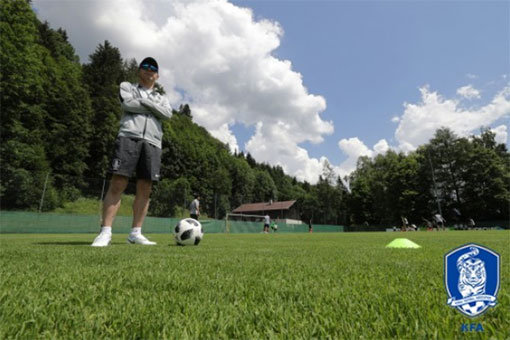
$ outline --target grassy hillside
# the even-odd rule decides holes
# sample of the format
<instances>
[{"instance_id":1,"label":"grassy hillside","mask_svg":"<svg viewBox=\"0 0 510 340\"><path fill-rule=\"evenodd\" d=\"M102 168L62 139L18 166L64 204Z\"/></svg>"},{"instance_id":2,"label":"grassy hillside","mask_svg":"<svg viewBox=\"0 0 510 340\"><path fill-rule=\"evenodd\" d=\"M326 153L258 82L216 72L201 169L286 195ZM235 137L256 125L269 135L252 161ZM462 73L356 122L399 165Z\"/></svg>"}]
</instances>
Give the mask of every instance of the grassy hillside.
<instances>
[{"instance_id":1,"label":"grassy hillside","mask_svg":"<svg viewBox=\"0 0 510 340\"><path fill-rule=\"evenodd\" d=\"M53 212L58 213L72 214L93 215L101 213L102 206L102 202L97 199L87 198L80 198L73 202L69 202L65 203L63 207L55 209ZM121 208L120 206L117 216L132 216L132 206L134 199L134 195L123 195L121 202Z\"/></svg>"}]
</instances>

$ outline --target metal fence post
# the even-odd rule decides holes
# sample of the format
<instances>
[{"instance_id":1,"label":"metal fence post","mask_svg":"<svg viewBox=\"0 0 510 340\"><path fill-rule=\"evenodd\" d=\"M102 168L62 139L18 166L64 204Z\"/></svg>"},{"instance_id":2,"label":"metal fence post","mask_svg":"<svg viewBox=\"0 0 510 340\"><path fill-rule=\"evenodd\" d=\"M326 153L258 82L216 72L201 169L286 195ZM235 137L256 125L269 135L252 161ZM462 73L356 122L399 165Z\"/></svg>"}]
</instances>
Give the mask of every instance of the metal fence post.
<instances>
[{"instance_id":1,"label":"metal fence post","mask_svg":"<svg viewBox=\"0 0 510 340\"><path fill-rule=\"evenodd\" d=\"M47 183L49 176L49 172L48 172L45 179L44 186L40 202L39 209L39 213L43 212L42 211L42 208L44 200L45 193L47 185Z\"/></svg>"},{"instance_id":2,"label":"metal fence post","mask_svg":"<svg viewBox=\"0 0 510 340\"><path fill-rule=\"evenodd\" d=\"M104 192L106 180L106 178L103 178L103 182L101 194L99 202L99 222L101 226L102 224L102 204Z\"/></svg>"}]
</instances>

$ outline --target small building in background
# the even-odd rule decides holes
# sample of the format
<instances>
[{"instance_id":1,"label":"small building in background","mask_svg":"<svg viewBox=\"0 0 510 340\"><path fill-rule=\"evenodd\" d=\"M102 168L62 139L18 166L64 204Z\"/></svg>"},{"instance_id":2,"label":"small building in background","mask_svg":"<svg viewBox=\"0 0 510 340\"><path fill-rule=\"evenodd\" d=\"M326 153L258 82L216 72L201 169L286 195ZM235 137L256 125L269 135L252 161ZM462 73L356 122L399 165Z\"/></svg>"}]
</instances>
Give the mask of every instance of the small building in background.
<instances>
[{"instance_id":1,"label":"small building in background","mask_svg":"<svg viewBox=\"0 0 510 340\"><path fill-rule=\"evenodd\" d=\"M243 204L232 211L232 214L230 214L229 219L236 220L251 220L249 216L236 216L236 214L243 215L255 215L262 216L269 215L271 219L283 222L287 224L301 224L299 212L295 204L297 200L291 200L289 201L273 201L257 203L251 203Z\"/></svg>"}]
</instances>

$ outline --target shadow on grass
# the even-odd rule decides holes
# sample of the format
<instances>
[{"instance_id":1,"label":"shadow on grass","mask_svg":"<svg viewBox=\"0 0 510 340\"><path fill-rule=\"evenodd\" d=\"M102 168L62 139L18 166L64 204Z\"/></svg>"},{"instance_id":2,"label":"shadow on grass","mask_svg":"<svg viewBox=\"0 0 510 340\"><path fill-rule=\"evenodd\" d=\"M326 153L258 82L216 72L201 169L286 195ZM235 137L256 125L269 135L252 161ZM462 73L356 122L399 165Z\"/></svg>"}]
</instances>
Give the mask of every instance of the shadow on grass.
<instances>
[{"instance_id":1,"label":"shadow on grass","mask_svg":"<svg viewBox=\"0 0 510 340\"><path fill-rule=\"evenodd\" d=\"M62 245L67 246L65 245L86 246L90 246L92 242L92 241L54 241L50 242L36 242L32 244L39 245L53 245L53 246L57 245ZM125 245L128 246L138 246L122 242L111 242L109 246ZM167 246L173 247L177 247L182 248L185 246L178 245L174 243L171 243ZM166 247L166 244L161 244L165 245Z\"/></svg>"},{"instance_id":2,"label":"shadow on grass","mask_svg":"<svg viewBox=\"0 0 510 340\"><path fill-rule=\"evenodd\" d=\"M86 245L89 246L92 244L92 240L90 241L64 241L58 242L60 241L46 242L37 242L33 244L40 245L75 245L82 246ZM112 245L123 245L127 243L117 242L113 242L109 244Z\"/></svg>"}]
</instances>

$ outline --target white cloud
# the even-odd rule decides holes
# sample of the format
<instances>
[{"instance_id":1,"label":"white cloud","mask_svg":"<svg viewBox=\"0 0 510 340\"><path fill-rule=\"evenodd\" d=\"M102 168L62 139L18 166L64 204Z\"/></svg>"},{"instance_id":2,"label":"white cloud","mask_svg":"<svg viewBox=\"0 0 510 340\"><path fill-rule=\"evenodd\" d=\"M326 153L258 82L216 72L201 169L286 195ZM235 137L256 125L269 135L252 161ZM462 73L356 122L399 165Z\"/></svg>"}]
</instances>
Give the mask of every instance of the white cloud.
<instances>
[{"instance_id":1,"label":"white cloud","mask_svg":"<svg viewBox=\"0 0 510 340\"><path fill-rule=\"evenodd\" d=\"M457 89L457 94L467 99L479 99L480 97L480 92L471 85L467 85Z\"/></svg>"},{"instance_id":2,"label":"white cloud","mask_svg":"<svg viewBox=\"0 0 510 340\"><path fill-rule=\"evenodd\" d=\"M343 153L347 155L347 159L342 162L336 170L339 172L342 177L350 173L356 169L357 160L361 156L365 156L372 157L373 153L363 142L356 137L347 139L343 139L338 142L338 146Z\"/></svg>"},{"instance_id":3,"label":"white cloud","mask_svg":"<svg viewBox=\"0 0 510 340\"><path fill-rule=\"evenodd\" d=\"M399 122L395 134L398 145L390 146L384 138L378 141L371 150L357 137L339 140L338 147L348 158L334 169L343 176L355 170L357 161L360 156L374 157L379 154L383 154L391 149L407 153L413 151L419 146L428 142L438 128L448 127L460 136L467 136L474 133L482 127L487 127L510 114L510 87L506 87L496 94L490 103L477 109L463 109L458 101L451 99L446 99L436 92L431 92L427 85L420 89L422 100L419 104L404 104L404 114L400 117L393 117L392 122ZM500 125L491 129L496 135L496 142L501 143L506 143L508 139L507 125Z\"/></svg>"},{"instance_id":4,"label":"white cloud","mask_svg":"<svg viewBox=\"0 0 510 340\"><path fill-rule=\"evenodd\" d=\"M368 148L358 137L355 137L347 139L343 139L338 142L338 146L343 153L347 155L347 159L342 162L339 166L334 168L341 177L349 174L356 169L357 159L362 156L374 157L379 154L383 154L387 152L390 148L390 147L385 139L381 139L374 145L373 149Z\"/></svg>"},{"instance_id":5,"label":"white cloud","mask_svg":"<svg viewBox=\"0 0 510 340\"><path fill-rule=\"evenodd\" d=\"M496 142L502 144L506 144L508 140L508 136L507 127L506 125L500 125L490 130L496 134L495 138Z\"/></svg>"},{"instance_id":6,"label":"white cloud","mask_svg":"<svg viewBox=\"0 0 510 340\"><path fill-rule=\"evenodd\" d=\"M431 91L427 85L420 89L422 96L422 102L415 104L404 103L404 113L400 118L400 122L395 133L395 137L399 144L398 148L403 151L408 151L413 150L420 145L428 142L438 128L445 127L449 128L460 136L466 136L482 127L489 126L504 117L510 115L510 87L506 87L496 94L492 101L486 105L475 109L464 109L456 99L446 99L436 92Z\"/></svg>"},{"instance_id":7,"label":"white cloud","mask_svg":"<svg viewBox=\"0 0 510 340\"><path fill-rule=\"evenodd\" d=\"M400 117L396 116L394 116L393 118L392 116L391 122L396 123L398 123L400 121Z\"/></svg>"},{"instance_id":8,"label":"white cloud","mask_svg":"<svg viewBox=\"0 0 510 340\"><path fill-rule=\"evenodd\" d=\"M352 137L354 138L344 139L340 140L338 144L339 148L349 157L353 156L357 157L362 156L372 156L373 152L361 141L356 137Z\"/></svg>"},{"instance_id":9,"label":"white cloud","mask_svg":"<svg viewBox=\"0 0 510 340\"><path fill-rule=\"evenodd\" d=\"M379 140L374 146L374 153L377 154L383 154L387 152L390 148L386 140L384 139Z\"/></svg>"},{"instance_id":10,"label":"white cloud","mask_svg":"<svg viewBox=\"0 0 510 340\"><path fill-rule=\"evenodd\" d=\"M474 74L469 73L465 75L467 76L466 77L469 79L477 79L478 77L478 76Z\"/></svg>"},{"instance_id":11,"label":"white cloud","mask_svg":"<svg viewBox=\"0 0 510 340\"><path fill-rule=\"evenodd\" d=\"M237 141L237 139L230 129L227 123L226 123L222 125L217 129L211 132L211 135L216 138L228 144L229 147L231 152L239 152L240 150Z\"/></svg>"},{"instance_id":12,"label":"white cloud","mask_svg":"<svg viewBox=\"0 0 510 340\"><path fill-rule=\"evenodd\" d=\"M279 165L283 168L285 172L295 176L299 180L305 180L309 182L315 183L322 172L323 168L322 163L325 158L316 159L309 156L307 150L297 145L295 141L295 137L292 132L292 125L281 121L274 124L265 124L261 122L257 123L255 133L252 137L246 144L246 150L257 160L263 162L269 162L272 164Z\"/></svg>"},{"instance_id":13,"label":"white cloud","mask_svg":"<svg viewBox=\"0 0 510 340\"><path fill-rule=\"evenodd\" d=\"M85 57L93 52L98 44L107 40L119 48L124 58L135 58L139 61L149 55L156 58L160 66L161 81L175 107L184 99L190 104L196 122L208 129L212 135L229 144L232 149L238 148L237 139L229 128L234 124L240 123L246 126L256 126L256 131L246 145L246 149L257 161L283 165L288 173L304 180L315 182L322 170L320 159L311 158L306 150L298 145L304 142L321 143L324 135L333 133L333 123L322 120L320 115L326 108L326 100L321 96L310 94L304 86L301 74L293 70L291 61L278 59L272 54L279 46L283 31L277 22L266 20L255 20L250 9L238 7L224 0L170 1L113 0L103 1L50 1L36 0L32 3L41 19L49 21L52 25L66 29L82 60L87 61Z\"/></svg>"}]
</instances>

